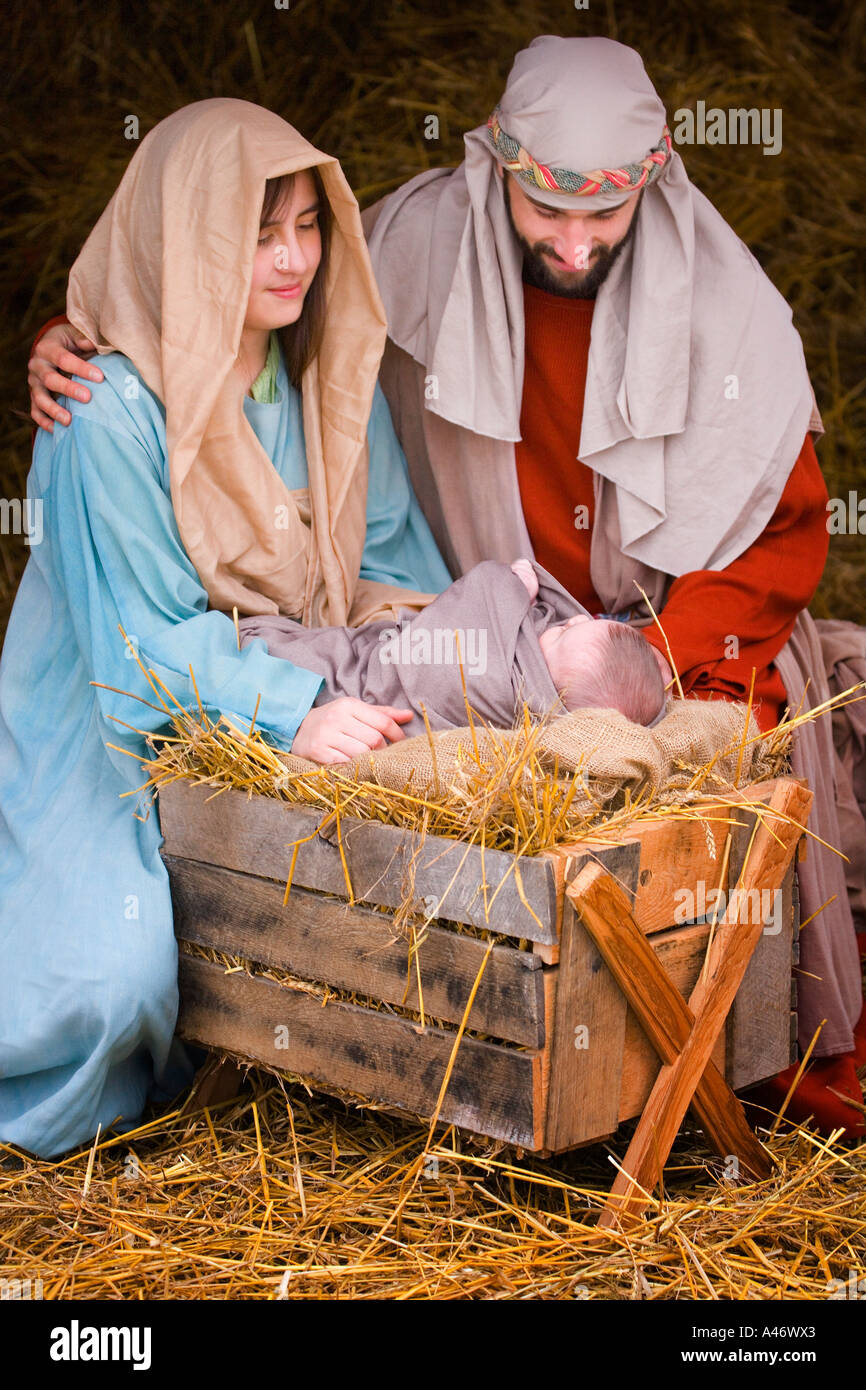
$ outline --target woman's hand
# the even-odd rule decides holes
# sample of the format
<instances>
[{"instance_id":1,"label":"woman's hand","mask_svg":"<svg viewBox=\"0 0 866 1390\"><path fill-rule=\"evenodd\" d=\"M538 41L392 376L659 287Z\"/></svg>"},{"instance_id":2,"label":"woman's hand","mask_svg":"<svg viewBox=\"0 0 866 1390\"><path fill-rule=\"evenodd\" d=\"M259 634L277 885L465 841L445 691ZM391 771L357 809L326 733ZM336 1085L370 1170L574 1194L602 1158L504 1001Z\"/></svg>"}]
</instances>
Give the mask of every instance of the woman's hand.
<instances>
[{"instance_id":1,"label":"woman's hand","mask_svg":"<svg viewBox=\"0 0 866 1390\"><path fill-rule=\"evenodd\" d=\"M301 723L290 750L294 754L322 764L349 761L373 749L385 748L388 743L404 739L405 735L399 724L411 721L414 711L368 704L353 697L341 697L324 705L312 709Z\"/></svg>"},{"instance_id":2,"label":"woman's hand","mask_svg":"<svg viewBox=\"0 0 866 1390\"><path fill-rule=\"evenodd\" d=\"M97 366L89 366L85 359L96 351L96 345L67 323L51 327L39 341L28 364L28 383L31 393L31 416L35 423L49 432L53 432L53 419L64 425L70 424L71 414L56 403L53 395L67 395L85 403L91 399L90 391L82 385L69 383L69 375L79 375L96 382L103 381L103 374ZM75 356L72 348L83 353L83 357Z\"/></svg>"}]
</instances>

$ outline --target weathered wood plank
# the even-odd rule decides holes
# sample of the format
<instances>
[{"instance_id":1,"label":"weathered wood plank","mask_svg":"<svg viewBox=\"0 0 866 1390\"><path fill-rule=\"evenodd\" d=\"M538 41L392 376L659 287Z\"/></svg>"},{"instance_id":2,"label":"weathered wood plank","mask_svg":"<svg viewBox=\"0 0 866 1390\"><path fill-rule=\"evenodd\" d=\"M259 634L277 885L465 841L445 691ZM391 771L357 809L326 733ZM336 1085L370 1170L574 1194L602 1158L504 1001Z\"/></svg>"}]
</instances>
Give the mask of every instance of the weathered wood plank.
<instances>
[{"instance_id":1,"label":"weathered wood plank","mask_svg":"<svg viewBox=\"0 0 866 1390\"><path fill-rule=\"evenodd\" d=\"M317 998L238 973L228 977L218 965L181 953L179 964L181 999L178 1032L191 1041L232 1051L274 1069L289 1071L422 1116L433 1114L454 1042L453 1035L433 1028L420 1035L412 1024L395 1017L332 1000L324 1009ZM505 1048L463 1037L440 1114L443 1121L529 1148L541 1147L542 1128L537 1106L541 1067L541 1054Z\"/></svg>"},{"instance_id":2,"label":"weathered wood plank","mask_svg":"<svg viewBox=\"0 0 866 1390\"><path fill-rule=\"evenodd\" d=\"M270 880L163 854L169 872L176 936L223 952L243 956L304 978L414 1009L419 1007L416 968L409 968L409 942L395 935L392 917L367 907L352 905L294 888L284 908L282 887ZM467 1027L511 1041L541 1048L545 1038L543 968L533 953L497 945L485 967ZM418 953L425 1014L459 1024L487 948L483 941L431 925Z\"/></svg>"},{"instance_id":3,"label":"weathered wood plank","mask_svg":"<svg viewBox=\"0 0 866 1390\"><path fill-rule=\"evenodd\" d=\"M565 903L565 886L581 869L586 863L597 863L618 882L625 886L636 882L641 854L640 842L631 840L625 840L620 843L606 846L594 846L584 841L577 842L565 851L557 849L545 852L553 868L558 904L558 921L562 922ZM546 965L556 965L560 959L560 939L552 944L535 943L532 950Z\"/></svg>"},{"instance_id":4,"label":"weathered wood plank","mask_svg":"<svg viewBox=\"0 0 866 1390\"><path fill-rule=\"evenodd\" d=\"M649 1095L660 1067L660 1061L633 1011L629 1008L626 1023L619 1119L626 1120L640 1114ZM708 924L695 924L674 928L665 933L654 933L651 945L664 970L683 999L687 999L697 980L704 961L709 931ZM725 1036L721 1033L713 1050L712 1060L720 1072L725 1076Z\"/></svg>"},{"instance_id":5,"label":"weathered wood plank","mask_svg":"<svg viewBox=\"0 0 866 1390\"><path fill-rule=\"evenodd\" d=\"M635 821L621 845L637 844L640 852L640 870L633 899L632 914L640 930L646 934L668 929L671 925L684 922L682 891L700 882L705 882L707 892L718 887L727 888L727 872L721 877L727 833L736 827L727 822L742 819L742 813L720 807L703 822L672 818ZM613 852L599 844L594 850L594 860L607 869L606 857ZM572 847L564 847L557 852L573 856L588 849L586 842L580 842Z\"/></svg>"},{"instance_id":6,"label":"weathered wood plank","mask_svg":"<svg viewBox=\"0 0 866 1390\"><path fill-rule=\"evenodd\" d=\"M792 886L795 866L792 860L780 886L774 890L769 919L750 960L727 1021L728 1053L731 1059L731 1084L738 1089L761 1081L788 1067L790 1059L790 1032L793 918ZM737 861L734 873L741 867Z\"/></svg>"},{"instance_id":7,"label":"weathered wood plank","mask_svg":"<svg viewBox=\"0 0 866 1390\"><path fill-rule=\"evenodd\" d=\"M549 1077L544 1147L552 1153L613 1132L618 1124L627 1002L567 897L563 909L560 963L556 974L555 1022ZM634 896L639 862L639 848L632 845L618 847L623 851L617 866L617 880L629 896ZM589 861L583 856L575 856L567 871L568 879Z\"/></svg>"},{"instance_id":8,"label":"weathered wood plank","mask_svg":"<svg viewBox=\"0 0 866 1390\"><path fill-rule=\"evenodd\" d=\"M734 805L709 800L700 805L702 820L669 816L645 816L632 822L621 830L586 838L572 845L563 845L549 852L553 856L573 857L582 854L594 854L597 862L607 869L606 855L611 845L639 844L641 858L639 879L633 899L632 916L645 935L691 920L683 915L682 891L703 882L707 894L719 887L727 891L730 868L722 875L725 842L728 834L751 822L748 805L757 801L767 802L777 785L777 779L757 784L748 790L748 798L742 793L732 793L729 799ZM569 880L576 875L570 869Z\"/></svg>"},{"instance_id":9,"label":"weathered wood plank","mask_svg":"<svg viewBox=\"0 0 866 1390\"><path fill-rule=\"evenodd\" d=\"M409 890L419 909L434 917L488 927L498 933L534 941L557 941L557 897L554 873L547 856L527 857L519 861L519 886L515 878L514 856L501 851L484 851L441 837L421 838L396 827L342 817L342 844L356 901L397 908ZM179 780L162 789L158 798L165 853L284 882L288 878L293 844L300 841L293 884L347 897L347 885L334 825L328 829L328 839L316 832L323 816L262 795L251 797L238 789L228 789L215 796L212 788ZM489 922L481 885L486 883L488 902L499 888Z\"/></svg>"}]
</instances>

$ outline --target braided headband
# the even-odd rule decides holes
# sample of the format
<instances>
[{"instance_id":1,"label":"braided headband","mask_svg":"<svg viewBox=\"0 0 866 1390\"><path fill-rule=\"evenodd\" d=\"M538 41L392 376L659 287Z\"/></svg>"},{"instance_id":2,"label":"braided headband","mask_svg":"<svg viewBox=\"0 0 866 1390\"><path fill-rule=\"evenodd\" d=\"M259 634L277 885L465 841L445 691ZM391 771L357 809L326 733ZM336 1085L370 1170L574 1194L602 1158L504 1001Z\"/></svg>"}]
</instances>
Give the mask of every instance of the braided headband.
<instances>
[{"instance_id":1,"label":"braided headband","mask_svg":"<svg viewBox=\"0 0 866 1390\"><path fill-rule=\"evenodd\" d=\"M492 144L504 162L504 166L524 182L540 189L575 195L591 195L625 189L633 190L652 183L661 171L671 154L672 142L669 128L665 126L660 141L644 160L613 170L599 169L583 174L560 168L550 168L538 162L499 126L497 107L488 119L487 126Z\"/></svg>"}]
</instances>

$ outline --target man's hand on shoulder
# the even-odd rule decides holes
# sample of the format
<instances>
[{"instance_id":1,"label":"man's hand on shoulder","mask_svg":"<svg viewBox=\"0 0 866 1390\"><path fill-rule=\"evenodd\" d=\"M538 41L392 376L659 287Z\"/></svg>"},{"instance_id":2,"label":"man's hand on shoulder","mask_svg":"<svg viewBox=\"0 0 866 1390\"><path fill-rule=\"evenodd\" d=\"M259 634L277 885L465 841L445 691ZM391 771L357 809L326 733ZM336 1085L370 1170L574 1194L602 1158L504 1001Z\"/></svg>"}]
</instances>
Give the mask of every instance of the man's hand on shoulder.
<instances>
[{"instance_id":1,"label":"man's hand on shoulder","mask_svg":"<svg viewBox=\"0 0 866 1390\"><path fill-rule=\"evenodd\" d=\"M103 381L103 373L96 365L91 366L86 359L96 351L95 344L67 323L52 326L40 339L28 364L28 383L31 394L31 416L35 423L49 432L53 432L53 420L68 426L72 416L56 402L56 395L70 395L84 404L91 399L90 391L79 383L70 383L70 376L79 375L97 383Z\"/></svg>"}]
</instances>

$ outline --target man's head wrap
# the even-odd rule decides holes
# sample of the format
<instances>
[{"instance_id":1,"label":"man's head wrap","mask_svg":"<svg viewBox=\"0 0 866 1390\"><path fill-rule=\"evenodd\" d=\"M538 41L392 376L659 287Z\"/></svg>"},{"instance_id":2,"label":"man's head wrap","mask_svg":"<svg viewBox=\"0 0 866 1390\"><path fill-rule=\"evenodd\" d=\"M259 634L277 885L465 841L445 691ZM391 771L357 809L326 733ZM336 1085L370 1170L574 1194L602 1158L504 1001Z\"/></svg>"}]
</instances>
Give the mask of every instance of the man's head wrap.
<instances>
[{"instance_id":1,"label":"man's head wrap","mask_svg":"<svg viewBox=\"0 0 866 1390\"><path fill-rule=\"evenodd\" d=\"M609 39L542 36L517 56L493 121L465 134L465 161L456 171L434 170L411 180L387 200L368 243L394 340L436 380L425 407L452 423L497 440L518 441L524 364L522 253L508 222L504 183L495 166L520 165L524 190L546 205L590 214L644 190L636 230L599 292L593 316L579 458L615 486L622 548L627 555L674 576L700 568L723 568L757 538L773 513L808 428L821 428L791 311L744 244L688 178L681 157L667 143L665 109L636 52ZM568 192L562 170L579 181L602 172L611 175L595 192ZM540 186L536 170L552 171L559 190ZM651 159L645 180L630 170Z\"/></svg>"},{"instance_id":2,"label":"man's head wrap","mask_svg":"<svg viewBox=\"0 0 866 1390\"><path fill-rule=\"evenodd\" d=\"M664 106L650 83L638 53L606 39L562 39L548 36L539 38L515 57L504 95L488 123L487 138L501 164L515 174L526 193L557 209L591 212L622 201L623 194L655 181L670 157L671 147Z\"/></svg>"}]
</instances>

